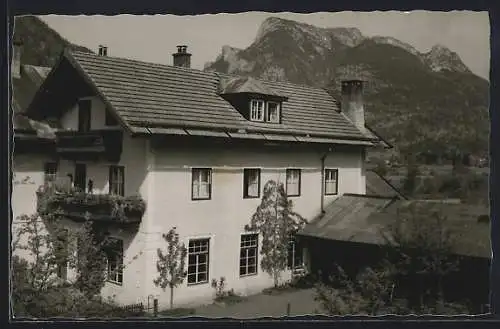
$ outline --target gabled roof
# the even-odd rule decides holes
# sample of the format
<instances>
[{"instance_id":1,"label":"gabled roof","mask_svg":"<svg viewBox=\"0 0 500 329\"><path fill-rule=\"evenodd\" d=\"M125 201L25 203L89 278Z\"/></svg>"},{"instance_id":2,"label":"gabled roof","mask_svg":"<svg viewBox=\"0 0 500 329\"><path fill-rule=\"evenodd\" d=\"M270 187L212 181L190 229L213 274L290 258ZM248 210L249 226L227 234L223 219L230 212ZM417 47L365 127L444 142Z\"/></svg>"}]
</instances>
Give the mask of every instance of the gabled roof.
<instances>
[{"instance_id":1,"label":"gabled roof","mask_svg":"<svg viewBox=\"0 0 500 329\"><path fill-rule=\"evenodd\" d=\"M491 248L489 220L481 222L482 218L489 216L489 209L485 207L463 204L449 203L444 200L438 201L414 200L401 200L386 198L371 197L363 195L343 195L330 203L325 209L325 213L312 220L299 234L300 235L333 240L382 245L387 242L383 235L390 232L390 226L398 220L399 214L412 206L420 213L431 215L436 212L442 216L446 217L445 226L453 235L453 250L458 255L486 258L491 258Z\"/></svg>"},{"instance_id":2,"label":"gabled roof","mask_svg":"<svg viewBox=\"0 0 500 329\"><path fill-rule=\"evenodd\" d=\"M32 120L25 116L24 113L39 88L47 76L51 69L50 67L44 67L29 65L21 65L21 73L19 78L12 77L12 97L11 101L12 109L12 120L14 131L17 136L27 136L29 135L34 137L51 139L54 138L54 134L51 128L46 124Z\"/></svg>"},{"instance_id":3,"label":"gabled roof","mask_svg":"<svg viewBox=\"0 0 500 329\"><path fill-rule=\"evenodd\" d=\"M104 101L132 133L153 134L169 134L172 129L183 134L188 130L197 130L214 131L229 138L239 134L236 138L253 138L254 134L265 140L267 135L280 135L293 141L316 142L322 138L327 143L346 143L366 145L373 145L373 137L365 135L350 122L345 115L338 113L334 99L323 89L286 83L258 80L258 85L268 92L289 98L282 106L282 124L257 123L248 121L227 101L219 93L221 79L229 76L217 73L150 63L127 59L95 55L86 53L65 51L60 61L68 60L87 81L92 84ZM58 75L57 68L50 75Z\"/></svg>"},{"instance_id":4,"label":"gabled roof","mask_svg":"<svg viewBox=\"0 0 500 329\"><path fill-rule=\"evenodd\" d=\"M244 93L253 94L268 95L272 96L283 97L283 95L280 95L271 89L267 87L255 78L246 76L245 77L231 77L221 78L220 83L220 93L223 94Z\"/></svg>"}]
</instances>

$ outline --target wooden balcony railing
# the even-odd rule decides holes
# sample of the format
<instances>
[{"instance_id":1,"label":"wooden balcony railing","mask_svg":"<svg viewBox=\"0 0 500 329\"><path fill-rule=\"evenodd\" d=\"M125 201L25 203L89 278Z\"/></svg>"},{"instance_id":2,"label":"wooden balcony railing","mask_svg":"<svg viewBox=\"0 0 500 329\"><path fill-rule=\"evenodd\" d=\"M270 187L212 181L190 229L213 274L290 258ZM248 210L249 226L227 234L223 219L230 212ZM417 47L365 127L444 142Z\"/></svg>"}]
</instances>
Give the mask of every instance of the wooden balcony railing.
<instances>
[{"instance_id":1,"label":"wooden balcony railing","mask_svg":"<svg viewBox=\"0 0 500 329\"><path fill-rule=\"evenodd\" d=\"M61 216L78 221L83 220L89 220L106 222L120 224L125 224L140 223L143 215L146 209L146 202L139 196L133 196L125 197L117 195L103 194L93 194L80 191L70 188L53 185L51 186L45 185L40 187L37 193L38 200L37 209L40 215L44 216L51 215Z\"/></svg>"}]
</instances>

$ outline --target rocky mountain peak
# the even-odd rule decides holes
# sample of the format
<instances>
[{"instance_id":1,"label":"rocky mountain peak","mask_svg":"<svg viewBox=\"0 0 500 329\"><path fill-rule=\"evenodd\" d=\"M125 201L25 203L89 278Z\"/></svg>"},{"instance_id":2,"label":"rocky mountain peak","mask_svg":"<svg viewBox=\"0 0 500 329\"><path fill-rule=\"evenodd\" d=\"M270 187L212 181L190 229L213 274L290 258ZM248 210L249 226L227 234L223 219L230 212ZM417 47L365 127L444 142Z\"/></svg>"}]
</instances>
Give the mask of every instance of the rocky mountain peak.
<instances>
[{"instance_id":1,"label":"rocky mountain peak","mask_svg":"<svg viewBox=\"0 0 500 329\"><path fill-rule=\"evenodd\" d=\"M422 55L427 63L431 70L438 72L444 70L455 71L464 73L470 71L460 58L457 53L453 52L448 48L440 44L437 44L432 47L430 51Z\"/></svg>"},{"instance_id":2,"label":"rocky mountain peak","mask_svg":"<svg viewBox=\"0 0 500 329\"><path fill-rule=\"evenodd\" d=\"M332 38L344 45L351 47L356 45L363 41L365 38L359 29L351 27L327 28L321 28L308 24L280 18L276 17L269 17L260 25L254 43L257 44L263 40L269 34L276 31L286 31L293 37L296 42L300 42L306 38L320 46L332 50Z\"/></svg>"}]
</instances>

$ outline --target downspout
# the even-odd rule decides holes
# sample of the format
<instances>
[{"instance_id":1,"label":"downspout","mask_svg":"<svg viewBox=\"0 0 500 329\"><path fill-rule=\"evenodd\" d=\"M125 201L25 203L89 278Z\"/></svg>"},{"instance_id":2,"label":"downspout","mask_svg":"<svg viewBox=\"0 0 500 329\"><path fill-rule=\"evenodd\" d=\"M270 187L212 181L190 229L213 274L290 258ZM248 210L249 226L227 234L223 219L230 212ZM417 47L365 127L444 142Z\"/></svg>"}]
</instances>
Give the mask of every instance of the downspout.
<instances>
[{"instance_id":1,"label":"downspout","mask_svg":"<svg viewBox=\"0 0 500 329\"><path fill-rule=\"evenodd\" d=\"M330 147L326 153L321 157L321 204L320 202L321 208L321 214L325 214L324 205L325 185L325 162L326 158L328 155L332 150Z\"/></svg>"}]
</instances>

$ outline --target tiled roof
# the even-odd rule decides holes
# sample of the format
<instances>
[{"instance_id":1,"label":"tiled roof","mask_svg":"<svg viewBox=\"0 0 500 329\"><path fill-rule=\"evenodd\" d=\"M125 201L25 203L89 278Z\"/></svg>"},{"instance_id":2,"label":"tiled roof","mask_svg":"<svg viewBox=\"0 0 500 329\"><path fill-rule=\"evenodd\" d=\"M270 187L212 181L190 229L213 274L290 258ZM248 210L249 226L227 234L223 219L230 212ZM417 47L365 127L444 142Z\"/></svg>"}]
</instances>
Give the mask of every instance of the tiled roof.
<instances>
[{"instance_id":1,"label":"tiled roof","mask_svg":"<svg viewBox=\"0 0 500 329\"><path fill-rule=\"evenodd\" d=\"M241 93L250 93L266 95L279 96L283 96L276 93L272 90L263 85L260 81L252 77L245 77L233 77L221 78L220 85L220 94Z\"/></svg>"},{"instance_id":2,"label":"tiled roof","mask_svg":"<svg viewBox=\"0 0 500 329\"><path fill-rule=\"evenodd\" d=\"M344 241L373 244L383 244L387 241L383 236L390 230L390 226L398 219L398 214L407 210L411 206L415 207L419 214L426 214L431 215L436 212L446 218L445 227L453 233L453 248L455 253L459 255L487 258L491 257L490 227L487 222L480 222L480 217L489 216L488 207L451 203L440 201L410 200L391 200L387 198L376 198L364 196L344 195L329 204L325 209L325 214L311 221L299 234L302 235Z\"/></svg>"},{"instance_id":3,"label":"tiled roof","mask_svg":"<svg viewBox=\"0 0 500 329\"><path fill-rule=\"evenodd\" d=\"M278 82L258 80L260 85L274 93L289 98L282 105L282 125L249 122L228 102L219 95L221 79L229 76L216 73L143 62L127 59L101 56L77 52L67 52L66 56L79 65L109 103L134 132L150 132L152 128L217 129L225 132L243 130L247 132L284 134L298 136L312 135L323 137L359 140L368 140L344 115L340 113L333 98L323 89Z\"/></svg>"}]
</instances>

